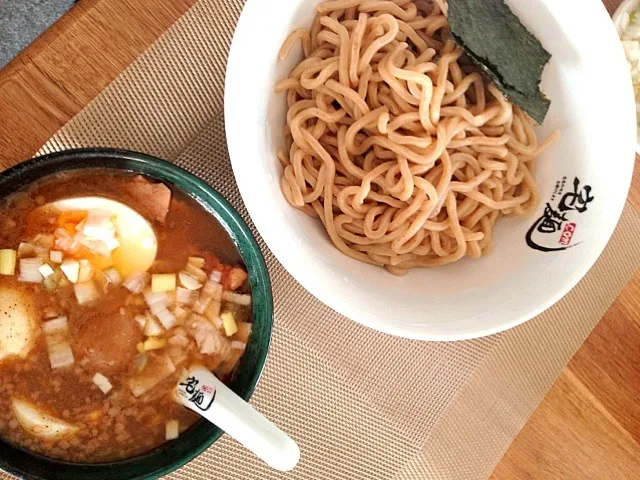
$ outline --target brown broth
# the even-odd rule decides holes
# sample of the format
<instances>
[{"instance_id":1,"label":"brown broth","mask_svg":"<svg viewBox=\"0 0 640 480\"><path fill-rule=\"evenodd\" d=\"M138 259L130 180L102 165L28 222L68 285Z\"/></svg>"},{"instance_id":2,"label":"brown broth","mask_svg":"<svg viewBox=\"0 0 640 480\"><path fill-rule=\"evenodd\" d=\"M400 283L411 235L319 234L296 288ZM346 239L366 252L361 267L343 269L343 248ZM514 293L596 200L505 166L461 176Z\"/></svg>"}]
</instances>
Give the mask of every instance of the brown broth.
<instances>
[{"instance_id":1,"label":"brown broth","mask_svg":"<svg viewBox=\"0 0 640 480\"><path fill-rule=\"evenodd\" d=\"M149 451L165 442L165 425L168 420L178 420L181 432L192 426L200 418L175 402L170 394L177 379L176 373L139 399L135 399L125 384L136 368L129 360L131 345L135 346L143 338L133 318L147 308L143 303L128 303L129 292L121 287L111 290L90 306L76 304L72 286L61 287L54 293L47 292L38 284L20 284L15 277L0 276L0 287L10 287L31 293L40 313L49 308L67 316L76 363L70 368L51 370L44 335L39 331L34 346L26 359L10 358L0 362L0 436L10 442L46 456L71 461L94 463L124 459ZM93 170L86 173L62 174L34 185L27 190L11 196L0 205L0 248L16 248L19 243L37 233L52 233L56 226L42 220L24 221L33 210L43 204L63 198L78 196L103 196L119 201L139 211L136 200L123 191L123 185L132 179L132 175L118 172ZM228 235L215 218L193 199L172 188L171 208L164 224L152 223L158 239L158 254L151 272L174 272L183 268L189 256L214 255L225 265L242 266L241 257ZM12 411L11 400L14 396L29 401L57 417L80 427L79 432L61 440L42 440L31 435L21 428ZM126 349L123 365L115 363L104 368L79 360L78 345L87 329L89 324L100 330L96 338L106 338L107 348L102 343L90 348ZM105 396L91 380L96 370L106 375L115 387ZM197 352L189 360L203 361L213 371L222 361L212 356L206 358ZM232 306L237 320L251 322L251 309ZM238 291L248 293L248 281ZM160 352L149 352L151 358ZM39 322L46 321L42 313Z\"/></svg>"}]
</instances>

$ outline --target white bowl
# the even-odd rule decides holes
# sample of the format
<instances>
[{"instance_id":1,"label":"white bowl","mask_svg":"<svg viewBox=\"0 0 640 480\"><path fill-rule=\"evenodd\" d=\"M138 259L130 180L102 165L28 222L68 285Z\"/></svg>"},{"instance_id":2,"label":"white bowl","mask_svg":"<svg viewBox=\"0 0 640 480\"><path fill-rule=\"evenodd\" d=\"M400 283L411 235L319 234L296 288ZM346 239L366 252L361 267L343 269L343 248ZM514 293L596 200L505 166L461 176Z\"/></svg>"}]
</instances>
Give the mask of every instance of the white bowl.
<instances>
[{"instance_id":1,"label":"white bowl","mask_svg":"<svg viewBox=\"0 0 640 480\"><path fill-rule=\"evenodd\" d=\"M613 22L615 26L619 36L621 37L623 33L623 27L622 22L623 14L627 13L631 13L640 9L640 0L624 0L620 5L612 17ZM637 135L636 152L640 154L640 126L637 129Z\"/></svg>"},{"instance_id":2,"label":"white bowl","mask_svg":"<svg viewBox=\"0 0 640 480\"><path fill-rule=\"evenodd\" d=\"M336 250L319 222L290 207L281 195L278 178L282 170L274 152L281 145L285 111L285 97L273 93L274 82L288 75L296 61L295 57L279 63L276 56L282 42L294 28L310 26L318 0L248 0L239 22L231 48L226 77L225 114L229 151L237 183L252 219L272 252L297 281L322 302L357 322L394 335L425 340L461 340L493 334L521 324L551 306L573 288L598 258L613 232L624 205L632 174L636 136L633 93L624 53L615 30L601 0L509 0L511 8L554 56L545 71L542 88L554 102L540 133L540 137L560 128L562 136L539 160L536 178L541 189L541 204L531 218L503 218L497 225L494 252L479 260L466 259L455 264L432 269L415 269L402 278L391 275L386 270L357 262ZM547 201L555 209L562 196L573 189L574 178L579 179L581 189L589 184L593 198L584 213L570 211L558 232L542 234L534 227L540 223ZM544 252L530 247L526 239L528 230L533 229L532 241L549 248L566 248L560 243L572 235L569 249ZM564 193L555 192L565 178Z\"/></svg>"}]
</instances>

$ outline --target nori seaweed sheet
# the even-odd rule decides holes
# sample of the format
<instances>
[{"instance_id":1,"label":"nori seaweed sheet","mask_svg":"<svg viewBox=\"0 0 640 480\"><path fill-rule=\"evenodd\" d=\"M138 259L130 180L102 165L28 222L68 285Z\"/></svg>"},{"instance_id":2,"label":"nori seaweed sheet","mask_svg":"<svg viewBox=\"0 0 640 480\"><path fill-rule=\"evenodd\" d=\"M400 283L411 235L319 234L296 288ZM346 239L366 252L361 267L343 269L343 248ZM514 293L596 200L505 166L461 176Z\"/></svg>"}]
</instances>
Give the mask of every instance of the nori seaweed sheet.
<instances>
[{"instance_id":1,"label":"nori seaweed sheet","mask_svg":"<svg viewBox=\"0 0 640 480\"><path fill-rule=\"evenodd\" d=\"M543 70L552 56L534 35L529 32L503 0L448 0L448 19L452 36L474 62L478 64L490 78L511 101L519 106L540 124L544 121L551 103L539 89Z\"/></svg>"}]
</instances>

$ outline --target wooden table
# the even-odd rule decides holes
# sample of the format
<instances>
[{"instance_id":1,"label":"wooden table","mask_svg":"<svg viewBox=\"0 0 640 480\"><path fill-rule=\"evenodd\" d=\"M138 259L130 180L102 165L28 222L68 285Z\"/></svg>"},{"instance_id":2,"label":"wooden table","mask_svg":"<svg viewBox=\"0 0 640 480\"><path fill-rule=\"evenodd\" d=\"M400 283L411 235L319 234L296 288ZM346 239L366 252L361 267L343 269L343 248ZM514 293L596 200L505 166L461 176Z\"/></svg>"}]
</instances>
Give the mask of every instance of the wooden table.
<instances>
[{"instance_id":1,"label":"wooden table","mask_svg":"<svg viewBox=\"0 0 640 480\"><path fill-rule=\"evenodd\" d=\"M640 270L631 280L564 371L494 471L492 480L537 479L578 479L611 480L640 478ZM32 156L44 142L88 103L197 0L83 0L0 73L0 166L7 166ZM636 168L629 203L640 212L640 174ZM607 2L616 5L619 0Z\"/></svg>"}]
</instances>

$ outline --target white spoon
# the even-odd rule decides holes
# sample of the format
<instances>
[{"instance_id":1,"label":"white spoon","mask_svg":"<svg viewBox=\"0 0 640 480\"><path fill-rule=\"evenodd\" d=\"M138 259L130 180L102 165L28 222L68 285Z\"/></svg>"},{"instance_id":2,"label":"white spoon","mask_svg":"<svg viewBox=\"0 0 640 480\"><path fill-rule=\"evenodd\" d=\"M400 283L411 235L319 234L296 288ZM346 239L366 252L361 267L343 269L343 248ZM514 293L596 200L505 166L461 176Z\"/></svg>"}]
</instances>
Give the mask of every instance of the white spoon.
<instances>
[{"instance_id":1,"label":"white spoon","mask_svg":"<svg viewBox=\"0 0 640 480\"><path fill-rule=\"evenodd\" d=\"M183 405L216 425L274 469L282 471L290 471L295 467L300 458L300 451L298 446L293 440L226 386L204 367L197 365L190 368L180 381L177 387L178 396Z\"/></svg>"}]
</instances>

